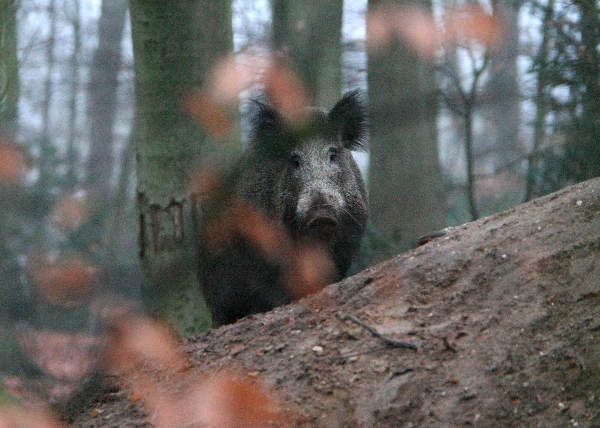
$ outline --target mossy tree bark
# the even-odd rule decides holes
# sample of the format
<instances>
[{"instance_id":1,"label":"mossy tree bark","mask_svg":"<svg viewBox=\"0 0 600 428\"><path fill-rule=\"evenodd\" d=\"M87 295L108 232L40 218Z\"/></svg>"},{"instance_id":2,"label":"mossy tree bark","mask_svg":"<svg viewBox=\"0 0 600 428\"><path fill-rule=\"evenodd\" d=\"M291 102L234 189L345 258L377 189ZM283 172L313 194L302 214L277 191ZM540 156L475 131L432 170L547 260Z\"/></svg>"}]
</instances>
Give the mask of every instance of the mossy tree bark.
<instances>
[{"instance_id":1,"label":"mossy tree bark","mask_svg":"<svg viewBox=\"0 0 600 428\"><path fill-rule=\"evenodd\" d=\"M17 9L16 0L1 0L0 3L0 136L10 140L14 140L17 127L19 89L20 88L18 70L16 25L16 11Z\"/></svg>"},{"instance_id":2,"label":"mossy tree bark","mask_svg":"<svg viewBox=\"0 0 600 428\"><path fill-rule=\"evenodd\" d=\"M17 126L17 113L19 90L16 33L16 6L14 0L1 0L0 5L0 142L6 139L10 141L14 140ZM7 238L3 233L7 219L3 216L0 228L0 253L4 255L0 265L0 302L3 308L0 312L0 341L3 345L0 351L0 365L3 371L13 372L17 370L20 357L18 348L12 333L10 314L11 297L9 293L11 289L9 285L14 276L15 263L12 262L9 249L7 247ZM5 185L1 181L0 186ZM4 196L1 192L0 197Z\"/></svg>"},{"instance_id":3,"label":"mossy tree bark","mask_svg":"<svg viewBox=\"0 0 600 428\"><path fill-rule=\"evenodd\" d=\"M15 318L26 317L27 306L22 288L21 273L17 252L14 247L14 237L12 233L15 223L20 223L21 219L16 219L13 211L18 190L0 178L0 239L0 293L0 366L1 375L8 373L30 376L38 375L39 371L21 350L13 334L13 322ZM18 6L16 0L0 0L0 144L15 143L18 126L18 104L20 92L19 69L17 50L17 30L16 19ZM1 160L7 163L7 158Z\"/></svg>"},{"instance_id":4,"label":"mossy tree bark","mask_svg":"<svg viewBox=\"0 0 600 428\"><path fill-rule=\"evenodd\" d=\"M202 85L209 70L219 58L232 50L231 0L189 0L173 2L158 0L130 0L130 6L135 62L137 114L137 204L139 228L139 246L144 278L142 289L142 295L146 308L155 315L168 319L181 334L190 335L210 325L209 316L197 284L193 212L189 187L189 174L200 153L201 144L208 139L201 128L185 111L185 102L191 91Z\"/></svg>"},{"instance_id":5,"label":"mossy tree bark","mask_svg":"<svg viewBox=\"0 0 600 428\"><path fill-rule=\"evenodd\" d=\"M283 0L272 0L272 42L275 49L285 54L294 69L305 84L311 103L320 106L331 107L340 98L341 90L341 39L343 4L342 0L321 1L317 0L303 0L299 1Z\"/></svg>"},{"instance_id":6,"label":"mossy tree bark","mask_svg":"<svg viewBox=\"0 0 600 428\"><path fill-rule=\"evenodd\" d=\"M388 45L370 51L368 57L368 89L370 108L370 144L371 152L369 174L371 217L373 224L382 237L401 248L409 247L419 236L443 227L446 219L441 170L438 157L437 118L437 93L432 60L418 56L413 49L402 40L395 40ZM415 6L431 11L431 2L369 0L368 7L370 12L380 7Z\"/></svg>"}]
</instances>

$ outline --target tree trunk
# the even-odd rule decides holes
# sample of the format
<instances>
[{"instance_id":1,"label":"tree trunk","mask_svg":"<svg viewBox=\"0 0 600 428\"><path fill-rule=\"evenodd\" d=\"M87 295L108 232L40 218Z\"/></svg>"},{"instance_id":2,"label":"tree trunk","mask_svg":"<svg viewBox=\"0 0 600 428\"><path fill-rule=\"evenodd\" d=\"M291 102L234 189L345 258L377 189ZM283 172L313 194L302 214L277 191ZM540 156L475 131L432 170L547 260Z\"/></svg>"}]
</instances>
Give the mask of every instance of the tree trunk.
<instances>
[{"instance_id":1,"label":"tree trunk","mask_svg":"<svg viewBox=\"0 0 600 428\"><path fill-rule=\"evenodd\" d=\"M189 175L199 155L201 146L206 137L198 125L185 112L184 102L194 88L202 85L209 70L220 57L232 51L231 0L209 1L190 0L174 2L132 0L130 4L135 63L137 115L137 205L139 224L139 246L144 278L142 292L145 306L152 313L160 317L167 317L180 333L191 334L207 327L210 317L202 299L196 277L197 266L192 203L189 186Z\"/></svg>"},{"instance_id":2,"label":"tree trunk","mask_svg":"<svg viewBox=\"0 0 600 428\"><path fill-rule=\"evenodd\" d=\"M474 152L473 148L474 144L473 127L473 103L467 102L465 106L464 119L465 147L466 169L466 177L467 181L466 186L466 192L471 220L475 220L479 218L479 212L477 208L476 197L476 188L474 168Z\"/></svg>"},{"instance_id":3,"label":"tree trunk","mask_svg":"<svg viewBox=\"0 0 600 428\"><path fill-rule=\"evenodd\" d=\"M135 169L135 139L133 136L135 131L132 130L121 156L121 165L111 205L111 209L107 216L106 227L106 231L108 239L105 264L112 267L113 272L107 272L110 284L118 284L120 280L121 271L115 268L124 260L131 259L122 245L122 237L127 233L126 229L132 222L129 216L134 217L134 211L132 209L136 203L131 201L130 184L135 179L134 175Z\"/></svg>"},{"instance_id":4,"label":"tree trunk","mask_svg":"<svg viewBox=\"0 0 600 428\"><path fill-rule=\"evenodd\" d=\"M491 126L489 131L492 137L487 139L493 144L494 150L491 151L498 156L493 161L496 167L503 167L498 163L520 165L515 160L522 156L519 138L520 120L520 93L517 66L517 60L519 53L519 33L518 20L521 0L508 1L492 0L494 14L504 21L506 32L501 45L496 49L492 50L489 69L490 75L487 85L487 106L484 110ZM482 147L484 152L490 147Z\"/></svg>"},{"instance_id":5,"label":"tree trunk","mask_svg":"<svg viewBox=\"0 0 600 428\"><path fill-rule=\"evenodd\" d=\"M44 95L42 107L42 133L40 145L39 172L38 185L41 191L48 192L50 185L51 166L53 162L54 152L52 145L50 133L50 110L53 92L53 72L55 64L55 54L54 50L55 46L56 26L56 9L55 11L56 0L50 0L48 8L48 15L50 22L49 35L46 48L46 58L47 74L44 86Z\"/></svg>"},{"instance_id":6,"label":"tree trunk","mask_svg":"<svg viewBox=\"0 0 600 428\"><path fill-rule=\"evenodd\" d=\"M536 115L534 126L533 146L528 157L527 177L524 201L530 200L535 194L535 189L536 177L538 173L537 168L537 157L545 139L545 126L547 110L549 81L548 76L548 47L550 36L550 28L552 24L554 13L554 0L548 0L543 17L542 28L542 38L537 56L535 60L537 71L536 93L535 97Z\"/></svg>"},{"instance_id":7,"label":"tree trunk","mask_svg":"<svg viewBox=\"0 0 600 428\"><path fill-rule=\"evenodd\" d=\"M95 53L90 71L88 113L90 132L90 145L87 163L87 181L100 207L104 206L107 202L110 189L110 180L113 170L113 130L116 108L116 98L119 72L121 63L121 45L127 7L127 0L102 0L102 12L98 26L98 46Z\"/></svg>"},{"instance_id":8,"label":"tree trunk","mask_svg":"<svg viewBox=\"0 0 600 428\"><path fill-rule=\"evenodd\" d=\"M600 37L600 12L597 1L592 0L579 0L575 2L580 12L581 38L581 43L578 48L579 58L578 72L582 78L583 87L581 91L581 117L576 130L577 139L575 145L566 149L579 151L573 160L578 164L574 169L575 173L573 179L580 180L600 176L600 55L598 51L598 41Z\"/></svg>"},{"instance_id":9,"label":"tree trunk","mask_svg":"<svg viewBox=\"0 0 600 428\"><path fill-rule=\"evenodd\" d=\"M14 142L16 134L18 119L19 80L18 69L16 19L17 6L15 0L0 0L0 145L6 141ZM11 307L14 302L14 290L12 282L15 278L16 261L12 252L6 245L9 237L3 233L7 228L7 216L3 215L0 221L0 253L3 257L0 261L0 298L3 308L0 312L0 341L3 345L0 350L0 367L10 373L15 373L19 367L19 362L23 359L12 333ZM0 178L0 197L5 198L3 192L5 183ZM3 158L0 162L6 162Z\"/></svg>"},{"instance_id":10,"label":"tree trunk","mask_svg":"<svg viewBox=\"0 0 600 428\"><path fill-rule=\"evenodd\" d=\"M17 6L15 0L0 0L0 74L1 78L0 83L0 138L6 139L11 142L15 140L16 133L18 125L18 102L20 90L18 69L17 46L16 15Z\"/></svg>"},{"instance_id":11,"label":"tree trunk","mask_svg":"<svg viewBox=\"0 0 600 428\"><path fill-rule=\"evenodd\" d=\"M24 377L39 376L40 372L22 351L13 334L15 320L27 317L28 306L22 279L22 271L19 261L20 251L15 249L15 240L14 231L22 225L23 218L18 218L14 211L25 191L20 188L12 188L11 183L4 182L5 177L1 177L0 182L0 250L0 344L0 370L5 374L19 375ZM18 5L16 0L0 0L0 147L15 143L18 126L18 104L20 93L19 66L17 51L17 25L16 21ZM14 160L0 156L0 163L6 163L8 167ZM0 396L3 389L0 385Z\"/></svg>"},{"instance_id":12,"label":"tree trunk","mask_svg":"<svg viewBox=\"0 0 600 428\"><path fill-rule=\"evenodd\" d=\"M67 176L66 181L68 187L74 187L77 182L77 174L76 170L78 162L79 152L77 146L77 100L79 91L80 75L80 71L79 58L81 54L81 23L80 0L73 0L73 7L72 25L73 35L73 49L70 62L70 78L71 82L69 104L69 125L66 160L67 164Z\"/></svg>"},{"instance_id":13,"label":"tree trunk","mask_svg":"<svg viewBox=\"0 0 600 428\"><path fill-rule=\"evenodd\" d=\"M446 217L441 172L438 155L437 134L437 100L433 64L419 56L402 41L394 41L387 47L368 54L368 78L370 113L370 144L371 154L368 180L369 184L372 222L382 236L406 248L420 236L438 229L445 225ZM382 5L397 5L398 2L370 0L369 12ZM419 2L421 6L431 12L431 3ZM407 6L414 3L404 1L400 3Z\"/></svg>"},{"instance_id":14,"label":"tree trunk","mask_svg":"<svg viewBox=\"0 0 600 428\"><path fill-rule=\"evenodd\" d=\"M184 374L157 363L155 372L144 371L146 394L138 394L145 409L155 409L147 419L126 399L139 390L129 390L94 405L95 412L86 411L73 423L73 427L134 425L181 416L171 425L270 426L268 418L279 426L367 427L532 426L593 426L600 414L598 397L600 349L600 333L598 279L600 275L600 178L582 183L483 219L445 230L446 236L366 270L301 301L211 331L190 341L186 347L189 357ZM125 370L121 380L135 382L137 377ZM374 328L371 332L356 324L357 319ZM264 383L274 391L270 394L256 384ZM236 392L222 398L223 390ZM418 350L401 346L413 344Z\"/></svg>"},{"instance_id":15,"label":"tree trunk","mask_svg":"<svg viewBox=\"0 0 600 428\"><path fill-rule=\"evenodd\" d=\"M312 104L320 106L331 107L341 97L341 40L343 0L320 1L316 0L302 0L298 1L284 0L272 0L272 43L275 49L283 53L291 60L292 66L305 84Z\"/></svg>"}]
</instances>

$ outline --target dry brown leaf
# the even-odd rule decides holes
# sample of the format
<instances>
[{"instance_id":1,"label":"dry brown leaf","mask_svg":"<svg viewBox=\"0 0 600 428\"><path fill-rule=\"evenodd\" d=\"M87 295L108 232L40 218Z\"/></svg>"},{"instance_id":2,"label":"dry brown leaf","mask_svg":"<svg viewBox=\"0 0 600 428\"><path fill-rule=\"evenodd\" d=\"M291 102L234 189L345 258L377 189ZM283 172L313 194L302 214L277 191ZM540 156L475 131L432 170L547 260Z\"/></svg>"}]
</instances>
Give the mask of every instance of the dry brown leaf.
<instances>
[{"instance_id":1,"label":"dry brown leaf","mask_svg":"<svg viewBox=\"0 0 600 428\"><path fill-rule=\"evenodd\" d=\"M299 245L293 259L294 263L294 267L289 273L286 285L294 298L300 298L317 292L330 283L335 277L335 266L329 254L326 249L316 242L307 242Z\"/></svg>"},{"instance_id":2,"label":"dry brown leaf","mask_svg":"<svg viewBox=\"0 0 600 428\"><path fill-rule=\"evenodd\" d=\"M191 174L190 181L190 190L192 194L207 195L212 195L220 187L219 184L220 183L218 174L211 167L207 166L202 166L202 168L198 170Z\"/></svg>"},{"instance_id":3,"label":"dry brown leaf","mask_svg":"<svg viewBox=\"0 0 600 428\"><path fill-rule=\"evenodd\" d=\"M230 119L220 104L212 98L201 91L197 90L192 93L188 98L186 104L187 110L194 119L204 127L212 139L218 140L228 136L232 129L232 124Z\"/></svg>"},{"instance_id":4,"label":"dry brown leaf","mask_svg":"<svg viewBox=\"0 0 600 428\"><path fill-rule=\"evenodd\" d=\"M368 32L367 43L368 48L375 51L388 46L393 40L398 38L403 40L418 54L425 57L434 57L440 41L440 32L432 14L424 9L417 7L381 7L368 14L367 21Z\"/></svg>"},{"instance_id":5,"label":"dry brown leaf","mask_svg":"<svg viewBox=\"0 0 600 428\"><path fill-rule=\"evenodd\" d=\"M164 325L148 318L135 316L125 316L114 321L109 338L109 344L106 348L107 358L112 367L125 372L136 367L139 361L148 360L169 368L175 370L183 364L185 359L172 331Z\"/></svg>"},{"instance_id":6,"label":"dry brown leaf","mask_svg":"<svg viewBox=\"0 0 600 428\"><path fill-rule=\"evenodd\" d=\"M239 219L237 223L237 232L251 241L254 245L258 247L265 257L271 260L278 261L282 261L282 258L291 256L292 243L287 231L276 222L252 207L245 203L240 202L236 206L234 213L234 218Z\"/></svg>"},{"instance_id":7,"label":"dry brown leaf","mask_svg":"<svg viewBox=\"0 0 600 428\"><path fill-rule=\"evenodd\" d=\"M22 176L26 167L26 162L25 157L21 150L17 149L14 145L8 143L0 142L0 184L5 183L12 184L19 180Z\"/></svg>"},{"instance_id":8,"label":"dry brown leaf","mask_svg":"<svg viewBox=\"0 0 600 428\"><path fill-rule=\"evenodd\" d=\"M395 39L401 39L419 55L428 58L434 58L438 48L442 45L456 45L462 41L474 41L486 46L493 46L498 44L505 35L505 25L497 16L487 12L480 6L473 5L450 9L439 24L431 12L423 8L408 6L382 7L370 12L367 18L367 26L368 32L367 45L370 50L376 51L387 46Z\"/></svg>"},{"instance_id":9,"label":"dry brown leaf","mask_svg":"<svg viewBox=\"0 0 600 428\"><path fill-rule=\"evenodd\" d=\"M398 24L397 29L399 36L421 56L425 57L434 58L439 45L439 37L440 31L432 14L420 8L406 8L398 14L397 22Z\"/></svg>"},{"instance_id":10,"label":"dry brown leaf","mask_svg":"<svg viewBox=\"0 0 600 428\"><path fill-rule=\"evenodd\" d=\"M266 67L268 62L258 53L254 54L250 53L244 53L229 55L217 63L211 72L209 83L209 92L212 98L223 104L233 105L237 105L241 93L257 81Z\"/></svg>"},{"instance_id":11,"label":"dry brown leaf","mask_svg":"<svg viewBox=\"0 0 600 428\"><path fill-rule=\"evenodd\" d=\"M393 39L395 31L389 17L384 8L377 8L377 9L369 13L367 17L367 47L371 50L375 50L387 46Z\"/></svg>"},{"instance_id":12,"label":"dry brown leaf","mask_svg":"<svg viewBox=\"0 0 600 428\"><path fill-rule=\"evenodd\" d=\"M66 229L75 229L81 225L88 216L90 212L87 197L83 192L75 192L62 196L52 209L51 216L54 222Z\"/></svg>"},{"instance_id":13,"label":"dry brown leaf","mask_svg":"<svg viewBox=\"0 0 600 428\"><path fill-rule=\"evenodd\" d=\"M273 104L281 114L284 120L288 121L291 125L301 126L305 117L305 110L309 103L308 97L302 83L288 67L282 65L280 61L272 60L271 65L265 73L264 81L266 94Z\"/></svg>"},{"instance_id":14,"label":"dry brown leaf","mask_svg":"<svg viewBox=\"0 0 600 428\"><path fill-rule=\"evenodd\" d=\"M240 236L249 240L265 258L275 262L285 262L292 254L293 244L286 231L281 225L240 199L232 200L220 217L214 219L207 225L208 243L213 249L221 247L230 241L233 236Z\"/></svg>"},{"instance_id":15,"label":"dry brown leaf","mask_svg":"<svg viewBox=\"0 0 600 428\"><path fill-rule=\"evenodd\" d=\"M97 267L82 257L75 255L60 260L56 262L50 263L38 260L33 260L29 270L36 286L41 295L50 303L68 306L72 306L78 304L92 293L94 285L97 279L99 271Z\"/></svg>"},{"instance_id":16,"label":"dry brown leaf","mask_svg":"<svg viewBox=\"0 0 600 428\"><path fill-rule=\"evenodd\" d=\"M224 372L211 379L190 395L191 399L190 405L194 411L194 422L210 427L225 427L229 426L242 427L262 427L274 424L280 426L284 424L286 418L279 404L272 393L255 378L236 372Z\"/></svg>"},{"instance_id":17,"label":"dry brown leaf","mask_svg":"<svg viewBox=\"0 0 600 428\"><path fill-rule=\"evenodd\" d=\"M15 336L25 352L34 362L52 376L58 379L77 381L90 373L94 366L95 361L94 354L102 342L102 338L84 333L55 331L51 330L42 330L29 327L22 327L15 330Z\"/></svg>"},{"instance_id":18,"label":"dry brown leaf","mask_svg":"<svg viewBox=\"0 0 600 428\"><path fill-rule=\"evenodd\" d=\"M137 402L143 399L143 394L138 391L135 391L131 394L130 399L133 402Z\"/></svg>"},{"instance_id":19,"label":"dry brown leaf","mask_svg":"<svg viewBox=\"0 0 600 428\"><path fill-rule=\"evenodd\" d=\"M4 406L0 406L0 428L56 428L64 426L46 409L38 407L27 406L25 407L13 405L8 405Z\"/></svg>"},{"instance_id":20,"label":"dry brown leaf","mask_svg":"<svg viewBox=\"0 0 600 428\"><path fill-rule=\"evenodd\" d=\"M461 37L478 42L487 46L493 46L498 44L502 40L506 33L505 24L495 15L487 13L484 9L479 6L474 5L453 9L444 20L444 27L447 29L446 34L446 41L457 43L457 37Z\"/></svg>"}]
</instances>

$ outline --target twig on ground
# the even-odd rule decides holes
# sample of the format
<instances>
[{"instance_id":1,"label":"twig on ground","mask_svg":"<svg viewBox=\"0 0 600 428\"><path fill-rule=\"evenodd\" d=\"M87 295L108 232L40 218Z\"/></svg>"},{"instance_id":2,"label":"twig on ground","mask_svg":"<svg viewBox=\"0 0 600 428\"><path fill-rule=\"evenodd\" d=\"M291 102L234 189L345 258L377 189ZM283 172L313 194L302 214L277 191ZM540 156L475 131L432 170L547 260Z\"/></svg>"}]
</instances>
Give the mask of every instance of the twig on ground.
<instances>
[{"instance_id":1,"label":"twig on ground","mask_svg":"<svg viewBox=\"0 0 600 428\"><path fill-rule=\"evenodd\" d=\"M409 342L401 341L390 338L385 336L380 333L373 327L367 324L354 316L350 314L344 314L341 318L342 321L347 320L351 321L360 326L368 331L374 336L380 339L390 346L409 349L418 350L417 346Z\"/></svg>"}]
</instances>

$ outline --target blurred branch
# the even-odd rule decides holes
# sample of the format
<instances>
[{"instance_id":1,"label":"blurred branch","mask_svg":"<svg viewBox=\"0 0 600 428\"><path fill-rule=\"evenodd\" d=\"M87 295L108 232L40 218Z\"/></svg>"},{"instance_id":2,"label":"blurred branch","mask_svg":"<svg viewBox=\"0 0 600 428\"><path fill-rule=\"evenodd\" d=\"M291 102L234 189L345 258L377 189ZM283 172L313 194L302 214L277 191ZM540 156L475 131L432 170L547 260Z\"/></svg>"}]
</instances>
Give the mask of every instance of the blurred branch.
<instances>
[{"instance_id":1,"label":"blurred branch","mask_svg":"<svg viewBox=\"0 0 600 428\"><path fill-rule=\"evenodd\" d=\"M454 87L459 95L463 104L467 102L467 95L462 87L461 82L459 78L448 65L446 62L445 64L437 66L437 70L450 79L454 85ZM442 94L449 102L448 106L454 111L453 107L457 103L452 102L453 98L448 95L446 91L441 90ZM463 114L463 110L461 108L460 112Z\"/></svg>"},{"instance_id":2,"label":"blurred branch","mask_svg":"<svg viewBox=\"0 0 600 428\"><path fill-rule=\"evenodd\" d=\"M473 147L474 143L473 128L473 119L474 109L478 107L478 89L481 79L489 65L490 61L489 49L487 47L484 51L482 60L477 58L472 48L468 47L462 47L466 52L470 60L470 71L471 83L468 93L463 87L462 80L458 75L449 65L450 61L446 52L445 56L446 58L445 62L436 68L451 81L446 90L441 90L442 97L449 109L463 119L464 132L465 138L464 142L466 159L467 191L467 197L472 220L477 219L479 215L476 205L475 188L474 160ZM460 102L450 95L451 90L456 91L460 98Z\"/></svg>"}]
</instances>

